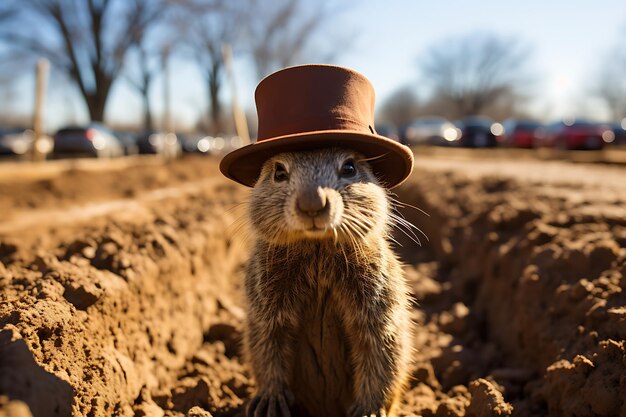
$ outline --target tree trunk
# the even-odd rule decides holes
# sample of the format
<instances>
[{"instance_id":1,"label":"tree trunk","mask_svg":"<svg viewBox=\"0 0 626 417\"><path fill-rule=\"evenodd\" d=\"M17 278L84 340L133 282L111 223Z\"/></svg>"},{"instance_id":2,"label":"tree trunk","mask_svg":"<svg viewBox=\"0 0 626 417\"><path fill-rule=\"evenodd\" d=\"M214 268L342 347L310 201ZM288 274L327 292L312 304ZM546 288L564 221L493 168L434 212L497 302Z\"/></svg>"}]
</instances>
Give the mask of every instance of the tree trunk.
<instances>
[{"instance_id":1,"label":"tree trunk","mask_svg":"<svg viewBox=\"0 0 626 417\"><path fill-rule=\"evenodd\" d=\"M102 100L99 96L91 96L90 99L86 99L90 116L90 120L94 122L103 122L104 118L104 109L106 100Z\"/></svg>"},{"instance_id":2,"label":"tree trunk","mask_svg":"<svg viewBox=\"0 0 626 417\"><path fill-rule=\"evenodd\" d=\"M144 106L144 131L150 131L152 128L152 113L150 101L148 91L142 91L142 94Z\"/></svg>"},{"instance_id":3,"label":"tree trunk","mask_svg":"<svg viewBox=\"0 0 626 417\"><path fill-rule=\"evenodd\" d=\"M113 78L107 75L101 73L97 78L99 84L97 90L84 97L89 110L91 121L98 122L103 122L106 103L113 80Z\"/></svg>"},{"instance_id":4,"label":"tree trunk","mask_svg":"<svg viewBox=\"0 0 626 417\"><path fill-rule=\"evenodd\" d=\"M223 132L222 119L221 121L222 109L219 97L219 90L221 86L219 77L221 68L220 64L215 64L212 66L212 70L208 75L208 84L210 107L210 117L212 133L215 135Z\"/></svg>"}]
</instances>

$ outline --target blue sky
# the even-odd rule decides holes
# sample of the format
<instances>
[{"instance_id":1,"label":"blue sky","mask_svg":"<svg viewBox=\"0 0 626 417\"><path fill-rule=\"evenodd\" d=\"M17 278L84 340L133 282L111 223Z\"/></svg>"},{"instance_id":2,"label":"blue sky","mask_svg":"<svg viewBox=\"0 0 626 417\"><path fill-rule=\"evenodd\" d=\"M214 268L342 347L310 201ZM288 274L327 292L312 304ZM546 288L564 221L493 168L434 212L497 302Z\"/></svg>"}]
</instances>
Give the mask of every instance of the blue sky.
<instances>
[{"instance_id":1,"label":"blue sky","mask_svg":"<svg viewBox=\"0 0 626 417\"><path fill-rule=\"evenodd\" d=\"M575 115L586 115L599 119L607 118L606 108L590 95L590 84L600 60L621 39L626 43L626 0L569 1L555 0L512 2L485 0L478 1L360 0L333 21L331 30L336 31L344 28L354 35L352 45L332 63L351 67L365 74L373 83L377 93L379 106L395 89L411 84L418 91L428 88L419 78L419 57L432 45L448 38L479 31L516 37L532 51L529 64L537 80L530 92L534 98L530 108L539 118L550 119ZM198 70L190 63L176 61L173 65L173 107L178 126L191 125L206 106L206 95ZM53 84L46 107L50 129L66 121L83 121L87 113L79 97L62 86ZM122 81L115 85L107 111L107 120L128 123L138 122L141 116L141 100ZM250 112L255 108L252 99L257 80L245 60L237 61L236 70L240 100ZM19 113L28 112L32 105L33 80L31 76L25 76L14 83L17 94L10 106L1 106L4 110ZM158 84L152 93L156 117L160 114L162 92ZM229 102L229 89L226 83L223 93L224 101ZM323 34L316 42L326 42Z\"/></svg>"}]
</instances>

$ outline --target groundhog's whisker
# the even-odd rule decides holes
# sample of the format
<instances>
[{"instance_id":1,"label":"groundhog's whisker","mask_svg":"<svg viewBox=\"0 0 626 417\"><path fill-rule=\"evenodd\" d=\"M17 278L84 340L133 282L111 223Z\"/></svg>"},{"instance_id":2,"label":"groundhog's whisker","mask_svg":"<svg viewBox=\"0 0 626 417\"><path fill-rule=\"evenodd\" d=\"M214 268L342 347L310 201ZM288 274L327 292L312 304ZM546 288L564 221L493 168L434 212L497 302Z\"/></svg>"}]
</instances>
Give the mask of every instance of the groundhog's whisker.
<instances>
[{"instance_id":1,"label":"groundhog's whisker","mask_svg":"<svg viewBox=\"0 0 626 417\"><path fill-rule=\"evenodd\" d=\"M406 236L412 241L421 247L422 245L420 240L409 228L409 231L403 228L396 224L392 223L392 225Z\"/></svg>"},{"instance_id":2,"label":"groundhog's whisker","mask_svg":"<svg viewBox=\"0 0 626 417\"><path fill-rule=\"evenodd\" d=\"M373 226L371 222L366 220L368 220L369 219L359 218L355 217L355 216L350 214L344 213L343 218L354 223L361 228L364 233L366 233L369 228L370 230Z\"/></svg>"},{"instance_id":3,"label":"groundhog's whisker","mask_svg":"<svg viewBox=\"0 0 626 417\"><path fill-rule=\"evenodd\" d=\"M359 256L362 252L364 254L363 248L361 246L354 235L355 231L352 225L343 222L342 227L344 229L344 233L348 238L350 242L351 246L354 250L355 256L357 257L357 261L359 260Z\"/></svg>"},{"instance_id":4,"label":"groundhog's whisker","mask_svg":"<svg viewBox=\"0 0 626 417\"><path fill-rule=\"evenodd\" d=\"M420 246L422 246L421 241L417 235L413 232L413 228L418 231L428 240L429 240L423 231L405 219L396 214L389 212L389 219L388 223L393 227L400 231L404 234L414 242ZM362 209L362 212L376 214L372 211L367 209Z\"/></svg>"},{"instance_id":5,"label":"groundhog's whisker","mask_svg":"<svg viewBox=\"0 0 626 417\"><path fill-rule=\"evenodd\" d=\"M395 220L402 224L409 229L413 229L417 231L423 235L426 239L428 241L429 241L429 237L418 227L416 226L412 223L407 220L401 212L394 208L392 212L389 213L390 217ZM424 214L428 215L428 214L424 212Z\"/></svg>"},{"instance_id":6,"label":"groundhog's whisker","mask_svg":"<svg viewBox=\"0 0 626 417\"><path fill-rule=\"evenodd\" d=\"M243 207L244 209L249 204L249 200L247 198L246 200L233 204L232 206L227 209L226 208L226 212L230 214L232 212Z\"/></svg>"},{"instance_id":7,"label":"groundhog's whisker","mask_svg":"<svg viewBox=\"0 0 626 417\"><path fill-rule=\"evenodd\" d=\"M430 217L430 214L420 208L399 200L399 196L396 194L390 191L388 191L388 197L395 207L407 208L411 208L429 217Z\"/></svg>"},{"instance_id":8,"label":"groundhog's whisker","mask_svg":"<svg viewBox=\"0 0 626 417\"><path fill-rule=\"evenodd\" d=\"M417 236L413 230L415 230L422 234L428 242L430 238L419 228L404 218L401 213L397 213L389 212L389 224L393 227L404 233L408 237L416 243L422 247L421 239ZM369 209L361 208L361 213L366 214L376 215L375 211Z\"/></svg>"},{"instance_id":9,"label":"groundhog's whisker","mask_svg":"<svg viewBox=\"0 0 626 417\"><path fill-rule=\"evenodd\" d=\"M401 247L405 247L391 235L388 235L387 237L388 239L396 244Z\"/></svg>"},{"instance_id":10,"label":"groundhog's whisker","mask_svg":"<svg viewBox=\"0 0 626 417\"><path fill-rule=\"evenodd\" d=\"M344 220L348 220L348 222L350 225L359 236L359 237L364 238L367 230L371 225L366 224L352 215L344 214Z\"/></svg>"},{"instance_id":11,"label":"groundhog's whisker","mask_svg":"<svg viewBox=\"0 0 626 417\"><path fill-rule=\"evenodd\" d=\"M241 215L235 219L231 225L229 225L227 229L229 233L236 234L238 234L249 227L249 223L248 219L246 215Z\"/></svg>"},{"instance_id":12,"label":"groundhog's whisker","mask_svg":"<svg viewBox=\"0 0 626 417\"><path fill-rule=\"evenodd\" d=\"M338 246L339 250L342 254L344 258L345 262L346 270L346 277L349 273L349 265L350 265L346 251L345 247L341 245L337 245L337 240L336 240L334 245ZM343 226L340 225L338 229L342 234L347 235L347 233L344 229ZM337 232L336 229L334 230ZM336 234L337 237L337 233Z\"/></svg>"},{"instance_id":13,"label":"groundhog's whisker","mask_svg":"<svg viewBox=\"0 0 626 417\"><path fill-rule=\"evenodd\" d=\"M413 230L414 229L418 231L424 235L428 242L428 237L418 228L409 222L397 216L390 212L389 216L391 220L391 224L398 230L404 233L408 237L420 246L422 246L421 241L418 237Z\"/></svg>"},{"instance_id":14,"label":"groundhog's whisker","mask_svg":"<svg viewBox=\"0 0 626 417\"><path fill-rule=\"evenodd\" d=\"M358 237L359 238L363 239L364 237L356 228L354 225L347 225L348 230L350 231L349 235L353 238L355 239ZM355 240L354 244L356 245L357 244L356 240Z\"/></svg>"}]
</instances>

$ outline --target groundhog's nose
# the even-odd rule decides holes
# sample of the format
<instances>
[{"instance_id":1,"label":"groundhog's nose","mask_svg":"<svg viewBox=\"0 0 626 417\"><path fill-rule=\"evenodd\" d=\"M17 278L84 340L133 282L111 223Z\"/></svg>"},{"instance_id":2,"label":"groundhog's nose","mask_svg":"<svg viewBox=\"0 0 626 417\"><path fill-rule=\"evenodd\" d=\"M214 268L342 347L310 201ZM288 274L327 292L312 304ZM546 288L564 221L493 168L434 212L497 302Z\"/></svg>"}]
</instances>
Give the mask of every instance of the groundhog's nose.
<instances>
[{"instance_id":1,"label":"groundhog's nose","mask_svg":"<svg viewBox=\"0 0 626 417\"><path fill-rule=\"evenodd\" d=\"M296 202L298 209L304 214L311 217L315 217L325 212L328 208L328 203L326 195L324 191L321 187L311 187L299 195Z\"/></svg>"}]
</instances>

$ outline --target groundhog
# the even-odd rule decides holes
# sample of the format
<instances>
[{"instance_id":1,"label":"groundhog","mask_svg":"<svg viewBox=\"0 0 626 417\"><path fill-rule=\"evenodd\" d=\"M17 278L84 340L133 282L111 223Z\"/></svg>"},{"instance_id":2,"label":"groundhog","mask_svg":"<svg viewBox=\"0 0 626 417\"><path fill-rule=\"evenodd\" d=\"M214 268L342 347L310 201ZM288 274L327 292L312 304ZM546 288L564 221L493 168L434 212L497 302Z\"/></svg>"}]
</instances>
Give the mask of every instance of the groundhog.
<instances>
[{"instance_id":1,"label":"groundhog","mask_svg":"<svg viewBox=\"0 0 626 417\"><path fill-rule=\"evenodd\" d=\"M377 180L367 160L360 154L343 147L277 154L266 161L251 193L248 216L255 241L245 280L247 315L244 344L257 383L258 393L248 404L246 412L248 417L299 416L389 416L393 414L394 404L406 385L411 355L411 334L408 291L400 263L390 246L391 205L388 193Z\"/></svg>"}]
</instances>

